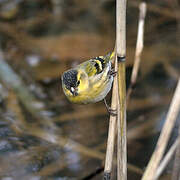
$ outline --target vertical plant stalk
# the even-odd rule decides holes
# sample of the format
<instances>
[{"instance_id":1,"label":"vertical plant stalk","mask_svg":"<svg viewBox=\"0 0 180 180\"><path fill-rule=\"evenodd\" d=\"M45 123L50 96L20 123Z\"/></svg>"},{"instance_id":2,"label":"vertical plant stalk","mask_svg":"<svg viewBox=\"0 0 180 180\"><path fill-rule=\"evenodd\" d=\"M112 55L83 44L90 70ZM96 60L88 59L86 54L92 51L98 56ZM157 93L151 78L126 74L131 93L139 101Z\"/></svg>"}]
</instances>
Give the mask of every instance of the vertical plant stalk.
<instances>
[{"instance_id":1,"label":"vertical plant stalk","mask_svg":"<svg viewBox=\"0 0 180 180\"><path fill-rule=\"evenodd\" d=\"M113 161L114 150L115 142L115 138L117 130L117 123L116 121L117 117L115 116L110 115L109 124L108 138L107 142L106 155L105 161L104 176L104 180L107 180L111 178L111 176ZM117 109L117 91L118 87L117 80L117 76L114 77L114 78L112 94L111 108L113 109ZM115 60L115 71L117 71L117 60ZM114 59L116 58L114 55Z\"/></svg>"},{"instance_id":2,"label":"vertical plant stalk","mask_svg":"<svg viewBox=\"0 0 180 180\"><path fill-rule=\"evenodd\" d=\"M117 126L118 130L117 137L117 166L118 180L126 180L127 178L127 144L126 135L127 137L126 128L126 98L125 79L125 62L124 62L120 64L118 68L118 72L121 74L118 77L119 88L119 92L118 107L118 111Z\"/></svg>"},{"instance_id":3,"label":"vertical plant stalk","mask_svg":"<svg viewBox=\"0 0 180 180\"><path fill-rule=\"evenodd\" d=\"M127 92L127 107L128 105L128 101L129 103L130 96L132 92L133 87L136 82L139 69L139 67L141 59L141 55L143 50L144 42L144 25L146 13L146 3L142 2L144 3L140 3L139 9L140 11L139 17L138 30L137 38L136 47L135 55L133 68L131 78L131 82Z\"/></svg>"},{"instance_id":4,"label":"vertical plant stalk","mask_svg":"<svg viewBox=\"0 0 180 180\"><path fill-rule=\"evenodd\" d=\"M120 180L126 180L127 178L127 152L126 123L126 86L125 75L126 47L126 0L117 0L116 3L116 45L117 53L116 51L117 56L118 68L118 101L117 106L118 104L117 113L117 129L118 127L117 134L117 179Z\"/></svg>"},{"instance_id":5,"label":"vertical plant stalk","mask_svg":"<svg viewBox=\"0 0 180 180\"><path fill-rule=\"evenodd\" d=\"M165 123L162 130L160 135L155 149L148 164L148 165L142 178L142 180L154 180L159 163L162 158L163 155L167 144L170 136L170 134L173 128L178 114L180 109L180 78L179 78L177 86L168 112Z\"/></svg>"}]
</instances>

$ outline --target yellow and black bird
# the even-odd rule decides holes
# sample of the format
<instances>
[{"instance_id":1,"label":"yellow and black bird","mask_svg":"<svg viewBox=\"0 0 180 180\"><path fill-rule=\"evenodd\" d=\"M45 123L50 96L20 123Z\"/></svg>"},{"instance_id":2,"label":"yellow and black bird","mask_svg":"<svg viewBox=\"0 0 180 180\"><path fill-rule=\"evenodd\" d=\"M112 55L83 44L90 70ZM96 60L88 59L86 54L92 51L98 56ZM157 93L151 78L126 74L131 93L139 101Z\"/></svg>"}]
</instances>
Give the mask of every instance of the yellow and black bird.
<instances>
[{"instance_id":1,"label":"yellow and black bird","mask_svg":"<svg viewBox=\"0 0 180 180\"><path fill-rule=\"evenodd\" d=\"M62 84L63 90L70 102L79 104L83 104L94 103L103 100L106 96L110 90L112 85L114 73L112 70L112 62L111 62L114 55L114 52L104 56L99 56L95 58L93 58L78 65L74 68L64 72L61 78L62 80Z\"/></svg>"}]
</instances>

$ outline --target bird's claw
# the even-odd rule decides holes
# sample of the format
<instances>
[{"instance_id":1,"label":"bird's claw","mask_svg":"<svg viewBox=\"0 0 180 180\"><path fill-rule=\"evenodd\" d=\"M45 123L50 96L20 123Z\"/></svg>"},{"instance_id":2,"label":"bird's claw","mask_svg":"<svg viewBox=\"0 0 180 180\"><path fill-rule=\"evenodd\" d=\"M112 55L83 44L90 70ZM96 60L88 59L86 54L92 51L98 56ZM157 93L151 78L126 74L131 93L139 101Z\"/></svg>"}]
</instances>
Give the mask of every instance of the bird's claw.
<instances>
[{"instance_id":1,"label":"bird's claw","mask_svg":"<svg viewBox=\"0 0 180 180\"><path fill-rule=\"evenodd\" d=\"M108 108L108 112L109 112L111 116L117 116L117 110L111 109L113 108Z\"/></svg>"},{"instance_id":2,"label":"bird's claw","mask_svg":"<svg viewBox=\"0 0 180 180\"><path fill-rule=\"evenodd\" d=\"M107 103L105 98L104 97L104 102L107 110L110 114L112 116L117 116L117 110L112 109Z\"/></svg>"},{"instance_id":3,"label":"bird's claw","mask_svg":"<svg viewBox=\"0 0 180 180\"><path fill-rule=\"evenodd\" d=\"M114 77L116 76L117 73L118 72L113 69L110 70L110 75Z\"/></svg>"}]
</instances>

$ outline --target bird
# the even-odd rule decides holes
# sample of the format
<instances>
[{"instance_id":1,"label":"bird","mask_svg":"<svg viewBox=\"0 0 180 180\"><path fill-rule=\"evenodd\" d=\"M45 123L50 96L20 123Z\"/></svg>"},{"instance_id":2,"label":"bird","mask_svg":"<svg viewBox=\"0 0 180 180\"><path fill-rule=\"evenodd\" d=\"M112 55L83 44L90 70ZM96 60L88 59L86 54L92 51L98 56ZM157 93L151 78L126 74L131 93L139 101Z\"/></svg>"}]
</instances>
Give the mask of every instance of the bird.
<instances>
[{"instance_id":1,"label":"bird","mask_svg":"<svg viewBox=\"0 0 180 180\"><path fill-rule=\"evenodd\" d=\"M104 99L111 89L114 75L117 73L113 71L112 64L112 60L114 56L114 52L113 52L103 56L99 56L86 61L80 64L75 67L64 72L61 77L63 91L69 101L76 104L84 104L95 103L100 101Z\"/></svg>"}]
</instances>

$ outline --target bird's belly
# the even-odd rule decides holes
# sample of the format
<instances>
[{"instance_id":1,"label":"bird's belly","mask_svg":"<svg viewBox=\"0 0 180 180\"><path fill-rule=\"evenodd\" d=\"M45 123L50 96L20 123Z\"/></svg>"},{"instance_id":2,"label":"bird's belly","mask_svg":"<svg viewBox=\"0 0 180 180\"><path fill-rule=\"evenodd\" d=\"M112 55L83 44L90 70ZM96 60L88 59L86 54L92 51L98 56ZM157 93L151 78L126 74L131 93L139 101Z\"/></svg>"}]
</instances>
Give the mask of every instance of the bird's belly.
<instances>
[{"instance_id":1,"label":"bird's belly","mask_svg":"<svg viewBox=\"0 0 180 180\"><path fill-rule=\"evenodd\" d=\"M109 83L106 83L103 89L103 91L101 91L98 93L96 93L98 94L94 97L93 102L97 102L103 100L109 92L111 89L113 80L113 76L108 82Z\"/></svg>"},{"instance_id":2,"label":"bird's belly","mask_svg":"<svg viewBox=\"0 0 180 180\"><path fill-rule=\"evenodd\" d=\"M101 84L100 83L98 87L94 87L94 86L87 91L77 95L78 96L70 97L69 99L71 102L79 104L84 104L93 103L103 100L106 96L110 90L112 85L113 79L113 77L111 77L108 81L108 82Z\"/></svg>"}]
</instances>

